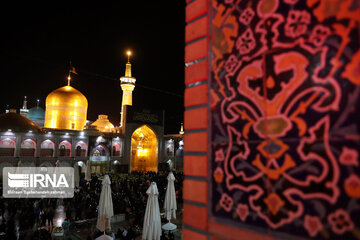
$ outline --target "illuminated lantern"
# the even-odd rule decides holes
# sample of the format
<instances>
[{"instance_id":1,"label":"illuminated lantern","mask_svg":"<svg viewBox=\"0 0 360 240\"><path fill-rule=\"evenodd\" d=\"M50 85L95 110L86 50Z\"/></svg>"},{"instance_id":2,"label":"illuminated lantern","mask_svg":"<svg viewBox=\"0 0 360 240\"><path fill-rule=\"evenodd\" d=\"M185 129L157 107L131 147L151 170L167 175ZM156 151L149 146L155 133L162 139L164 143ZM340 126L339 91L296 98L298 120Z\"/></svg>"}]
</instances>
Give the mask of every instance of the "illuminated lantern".
<instances>
[{"instance_id":1,"label":"illuminated lantern","mask_svg":"<svg viewBox=\"0 0 360 240\"><path fill-rule=\"evenodd\" d=\"M45 122L44 127L47 128L63 129L74 130L83 130L86 123L87 112L88 102L85 96L80 92L74 88L69 85L57 89L52 92L47 96L46 101Z\"/></svg>"}]
</instances>

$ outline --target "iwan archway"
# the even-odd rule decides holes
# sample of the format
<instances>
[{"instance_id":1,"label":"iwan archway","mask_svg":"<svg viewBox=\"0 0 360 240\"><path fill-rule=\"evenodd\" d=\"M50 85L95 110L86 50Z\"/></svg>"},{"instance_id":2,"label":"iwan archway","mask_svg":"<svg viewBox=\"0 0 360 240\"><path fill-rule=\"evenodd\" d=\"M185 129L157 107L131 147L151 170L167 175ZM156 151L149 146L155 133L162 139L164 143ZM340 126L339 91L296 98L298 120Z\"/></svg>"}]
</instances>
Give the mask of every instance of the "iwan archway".
<instances>
[{"instance_id":1,"label":"iwan archway","mask_svg":"<svg viewBox=\"0 0 360 240\"><path fill-rule=\"evenodd\" d=\"M154 131L147 126L143 125L135 130L132 135L131 140L131 171L141 171L143 172L148 171L152 171L157 172L158 160L157 158L158 154L157 144L158 146L158 140Z\"/></svg>"}]
</instances>

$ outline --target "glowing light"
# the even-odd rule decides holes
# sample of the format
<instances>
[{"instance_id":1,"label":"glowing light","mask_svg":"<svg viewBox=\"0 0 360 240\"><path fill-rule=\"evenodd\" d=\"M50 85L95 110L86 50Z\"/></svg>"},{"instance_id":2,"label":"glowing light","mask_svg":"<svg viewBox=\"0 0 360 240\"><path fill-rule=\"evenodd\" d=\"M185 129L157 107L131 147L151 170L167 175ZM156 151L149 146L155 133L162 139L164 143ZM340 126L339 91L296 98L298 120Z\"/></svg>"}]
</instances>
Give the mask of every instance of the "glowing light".
<instances>
[{"instance_id":1,"label":"glowing light","mask_svg":"<svg viewBox=\"0 0 360 240\"><path fill-rule=\"evenodd\" d=\"M82 131L86 123L86 119L88 103L86 97L81 93L77 90L70 86L64 86L54 91L48 95L46 99L45 128L52 128L68 130L75 130Z\"/></svg>"},{"instance_id":2,"label":"glowing light","mask_svg":"<svg viewBox=\"0 0 360 240\"><path fill-rule=\"evenodd\" d=\"M70 135L68 134L70 133L65 133L66 136Z\"/></svg>"},{"instance_id":3,"label":"glowing light","mask_svg":"<svg viewBox=\"0 0 360 240\"><path fill-rule=\"evenodd\" d=\"M145 125L135 130L131 138L131 153L134 149L136 152L131 157L131 171L157 171L157 165L158 143L156 135L150 128Z\"/></svg>"},{"instance_id":4,"label":"glowing light","mask_svg":"<svg viewBox=\"0 0 360 240\"><path fill-rule=\"evenodd\" d=\"M127 55L130 56L131 55L131 51L127 51Z\"/></svg>"},{"instance_id":5,"label":"glowing light","mask_svg":"<svg viewBox=\"0 0 360 240\"><path fill-rule=\"evenodd\" d=\"M84 132L82 130L80 133L81 136L84 136Z\"/></svg>"},{"instance_id":6,"label":"glowing light","mask_svg":"<svg viewBox=\"0 0 360 240\"><path fill-rule=\"evenodd\" d=\"M12 129L8 129L9 132L12 132Z\"/></svg>"},{"instance_id":7,"label":"glowing light","mask_svg":"<svg viewBox=\"0 0 360 240\"><path fill-rule=\"evenodd\" d=\"M29 133L32 133L34 131L30 130L29 129Z\"/></svg>"},{"instance_id":8,"label":"glowing light","mask_svg":"<svg viewBox=\"0 0 360 240\"><path fill-rule=\"evenodd\" d=\"M148 150L148 149L139 148L137 154L138 157L144 157L148 156L149 151Z\"/></svg>"}]
</instances>

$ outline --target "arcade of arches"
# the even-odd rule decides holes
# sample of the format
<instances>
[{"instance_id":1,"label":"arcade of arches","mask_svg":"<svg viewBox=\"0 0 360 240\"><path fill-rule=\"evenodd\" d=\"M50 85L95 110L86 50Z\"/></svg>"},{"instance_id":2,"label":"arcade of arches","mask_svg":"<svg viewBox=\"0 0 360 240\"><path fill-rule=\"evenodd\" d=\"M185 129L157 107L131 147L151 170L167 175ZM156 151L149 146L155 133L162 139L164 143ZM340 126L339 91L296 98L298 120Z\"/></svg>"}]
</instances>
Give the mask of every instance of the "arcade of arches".
<instances>
[{"instance_id":1,"label":"arcade of arches","mask_svg":"<svg viewBox=\"0 0 360 240\"><path fill-rule=\"evenodd\" d=\"M131 138L131 171L153 171L157 172L157 145L158 141L156 135L153 130L151 130L148 126L144 125L135 130Z\"/></svg>"}]
</instances>

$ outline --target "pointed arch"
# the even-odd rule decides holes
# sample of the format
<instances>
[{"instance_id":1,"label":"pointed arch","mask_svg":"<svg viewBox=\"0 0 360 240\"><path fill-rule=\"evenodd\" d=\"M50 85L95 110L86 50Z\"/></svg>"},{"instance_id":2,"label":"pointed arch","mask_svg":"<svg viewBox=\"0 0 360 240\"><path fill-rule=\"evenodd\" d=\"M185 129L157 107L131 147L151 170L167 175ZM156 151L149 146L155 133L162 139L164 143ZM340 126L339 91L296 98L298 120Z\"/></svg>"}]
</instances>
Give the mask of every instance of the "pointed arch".
<instances>
[{"instance_id":1,"label":"pointed arch","mask_svg":"<svg viewBox=\"0 0 360 240\"><path fill-rule=\"evenodd\" d=\"M5 138L0 141L0 156L15 156L16 144L17 143L13 140L9 138Z\"/></svg>"},{"instance_id":2,"label":"pointed arch","mask_svg":"<svg viewBox=\"0 0 360 240\"><path fill-rule=\"evenodd\" d=\"M21 144L20 151L20 156L33 157L35 156L36 146L36 142L32 139L28 138L28 139L23 140Z\"/></svg>"},{"instance_id":3,"label":"pointed arch","mask_svg":"<svg viewBox=\"0 0 360 240\"><path fill-rule=\"evenodd\" d=\"M59 157L70 157L71 155L71 143L69 141L65 140L64 140L59 143Z\"/></svg>"},{"instance_id":4,"label":"pointed arch","mask_svg":"<svg viewBox=\"0 0 360 240\"><path fill-rule=\"evenodd\" d=\"M54 157L55 145L53 141L49 139L45 139L41 144L40 149L40 157Z\"/></svg>"},{"instance_id":5,"label":"pointed arch","mask_svg":"<svg viewBox=\"0 0 360 240\"><path fill-rule=\"evenodd\" d=\"M142 126L136 129L133 133L131 137L131 148L130 163L131 171L152 171L157 172L158 168L158 141L157 137L155 133L151 128L146 125L142 125Z\"/></svg>"},{"instance_id":6,"label":"pointed arch","mask_svg":"<svg viewBox=\"0 0 360 240\"><path fill-rule=\"evenodd\" d=\"M87 144L83 141L78 141L75 146L75 156L79 157L82 156L82 157L87 156Z\"/></svg>"}]
</instances>

